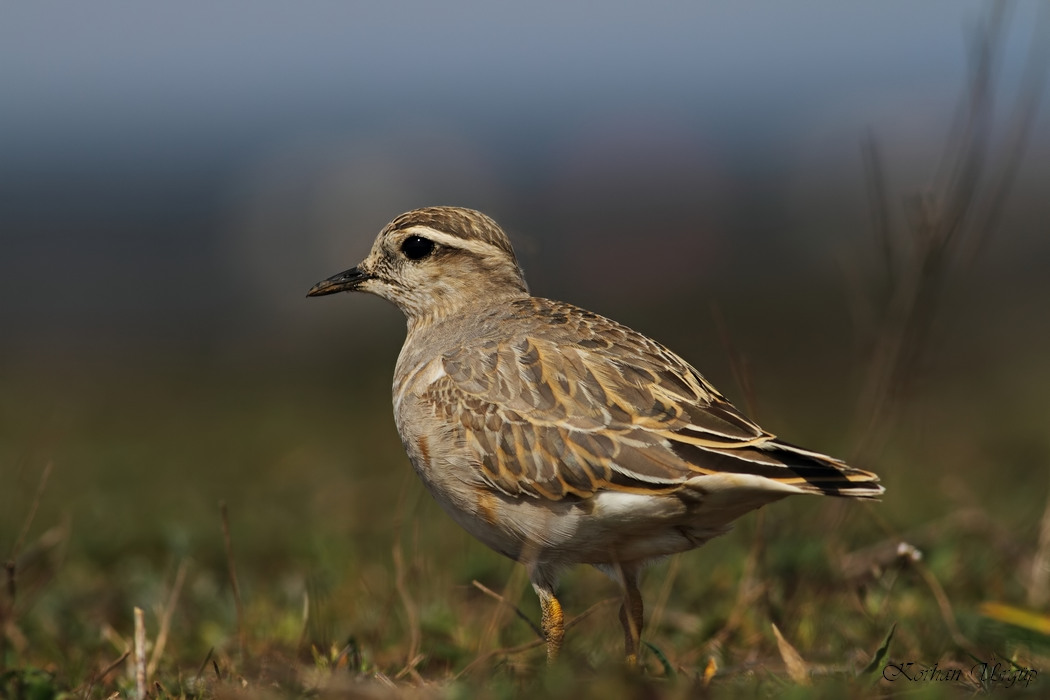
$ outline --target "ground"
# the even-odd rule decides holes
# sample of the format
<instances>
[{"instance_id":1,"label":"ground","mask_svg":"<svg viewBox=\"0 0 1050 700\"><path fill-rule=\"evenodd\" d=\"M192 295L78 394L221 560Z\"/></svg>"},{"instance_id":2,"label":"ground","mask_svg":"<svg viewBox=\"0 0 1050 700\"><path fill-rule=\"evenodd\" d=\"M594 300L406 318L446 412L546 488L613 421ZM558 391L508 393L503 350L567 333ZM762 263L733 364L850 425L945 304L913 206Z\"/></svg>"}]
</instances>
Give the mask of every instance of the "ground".
<instances>
[{"instance_id":1,"label":"ground","mask_svg":"<svg viewBox=\"0 0 1050 700\"><path fill-rule=\"evenodd\" d=\"M1040 526L1047 500L1045 409L1038 389L1050 380L1038 341L1006 363L988 349L1000 346L994 325L984 339L945 353L896 412L884 440L857 464L882 474L887 495L876 504L803 496L768 506L704 548L657 563L645 573L646 647L638 675L624 671L615 586L596 571L580 567L566 576L560 591L568 616L580 620L568 630L563 660L548 670L537 634L538 606L521 569L470 539L432 502L410 469L395 433L387 399L396 333L351 362L299 363L217 355L59 360L45 353L4 363L0 401L0 543L11 558L3 578L0 697L134 697L135 607L143 611L149 697L301 696L344 697L619 697L673 698L703 695L952 695L977 691L1044 693L1050 648L1044 609L1048 582ZM754 354L747 391L734 387L730 359L713 362L712 379L743 406L752 393L759 421L790 440L850 458L856 378L842 347L805 359L771 350ZM763 347L744 332L732 343L737 350ZM733 317L747 327L748 311Z\"/></svg>"}]
</instances>

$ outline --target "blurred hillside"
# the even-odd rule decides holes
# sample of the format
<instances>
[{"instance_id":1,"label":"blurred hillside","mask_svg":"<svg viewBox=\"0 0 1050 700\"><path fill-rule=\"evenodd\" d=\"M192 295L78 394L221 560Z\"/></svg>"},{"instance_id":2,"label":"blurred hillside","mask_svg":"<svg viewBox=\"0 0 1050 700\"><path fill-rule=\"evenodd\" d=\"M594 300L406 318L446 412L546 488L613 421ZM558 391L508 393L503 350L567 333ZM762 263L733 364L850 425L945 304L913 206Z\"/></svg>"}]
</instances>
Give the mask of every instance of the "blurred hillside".
<instances>
[{"instance_id":1,"label":"blurred hillside","mask_svg":"<svg viewBox=\"0 0 1050 700\"><path fill-rule=\"evenodd\" d=\"M374 313L368 303L346 303L342 319L302 296L309 284L362 258L378 228L402 210L439 202L487 210L512 232L535 291L617 311L622 305L657 306L670 297L689 307L787 288L835 290L844 268L865 257L872 227L861 156L861 141L872 132L882 147L894 203L933 180L967 79L968 38L981 15L980 4L945 1L890 11L820 2L755 7L662 3L642 13L626 2L595 13L582 6L501 10L464 3L461 13L435 9L426 3L326 6L308 14L265 3L243 8L131 8L103 2L91 8L6 7L0 34L0 81L6 97L0 116L0 317L9 350L130 342L214 347L248 334L257 350L303 351L333 323L352 324ZM1050 178L1050 123L1041 111L987 264L1008 286L1047 253L1045 184ZM1037 27L1034 2L1011 5L995 82L1000 106L1011 106Z\"/></svg>"}]
</instances>

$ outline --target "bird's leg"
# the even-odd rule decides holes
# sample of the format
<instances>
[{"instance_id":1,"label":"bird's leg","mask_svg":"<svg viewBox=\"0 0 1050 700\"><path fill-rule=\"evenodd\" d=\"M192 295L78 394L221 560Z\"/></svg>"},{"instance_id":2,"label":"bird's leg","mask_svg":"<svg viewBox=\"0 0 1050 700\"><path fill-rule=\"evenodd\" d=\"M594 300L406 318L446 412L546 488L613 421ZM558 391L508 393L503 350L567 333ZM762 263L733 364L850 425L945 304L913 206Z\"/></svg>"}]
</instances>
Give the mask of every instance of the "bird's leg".
<instances>
[{"instance_id":1,"label":"bird's leg","mask_svg":"<svg viewBox=\"0 0 1050 700\"><path fill-rule=\"evenodd\" d=\"M620 563L616 566L623 592L623 602L620 609L620 621L623 626L625 635L625 647L626 663L628 667L633 668L637 666L640 649L640 636L643 623L643 602L638 586L639 571L637 567Z\"/></svg>"},{"instance_id":2,"label":"bird's leg","mask_svg":"<svg viewBox=\"0 0 1050 700\"><path fill-rule=\"evenodd\" d=\"M554 594L552 588L534 583L534 588L539 598L541 609L541 628L546 641L547 657L548 664L554 663L559 653L564 635L564 618L561 606Z\"/></svg>"}]
</instances>

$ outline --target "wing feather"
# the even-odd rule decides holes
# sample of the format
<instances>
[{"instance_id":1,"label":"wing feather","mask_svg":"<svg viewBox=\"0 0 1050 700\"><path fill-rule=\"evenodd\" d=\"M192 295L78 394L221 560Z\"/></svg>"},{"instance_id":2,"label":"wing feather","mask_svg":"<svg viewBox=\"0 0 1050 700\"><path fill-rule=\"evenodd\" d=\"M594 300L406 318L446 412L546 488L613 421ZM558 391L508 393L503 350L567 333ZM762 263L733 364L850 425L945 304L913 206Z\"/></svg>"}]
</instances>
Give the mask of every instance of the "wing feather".
<instances>
[{"instance_id":1,"label":"wing feather","mask_svg":"<svg viewBox=\"0 0 1050 700\"><path fill-rule=\"evenodd\" d=\"M870 498L883 492L875 475L830 457L784 443L741 414L694 369L666 348L621 325L565 304L533 298L517 302L534 306L520 320L557 313L559 326L512 324L514 332L475 346L457 348L442 357L444 371L419 397L450 424L458 425L484 479L502 493L554 500L588 497L605 490L646 493L672 492L699 475L743 474L797 487L801 491Z\"/></svg>"}]
</instances>

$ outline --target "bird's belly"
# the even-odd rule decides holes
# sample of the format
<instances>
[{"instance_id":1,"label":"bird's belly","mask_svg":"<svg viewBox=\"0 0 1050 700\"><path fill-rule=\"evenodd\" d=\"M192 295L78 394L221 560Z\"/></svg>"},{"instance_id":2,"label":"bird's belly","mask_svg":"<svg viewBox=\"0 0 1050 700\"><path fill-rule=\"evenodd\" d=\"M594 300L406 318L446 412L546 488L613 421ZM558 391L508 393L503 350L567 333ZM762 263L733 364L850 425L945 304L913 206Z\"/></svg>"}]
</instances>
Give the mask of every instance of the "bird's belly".
<instances>
[{"instance_id":1,"label":"bird's belly","mask_svg":"<svg viewBox=\"0 0 1050 700\"><path fill-rule=\"evenodd\" d=\"M524 495L510 496L493 490L487 485L451 485L446 482L424 478L424 482L444 510L461 526L490 548L512 559L526 563L547 563L566 565L581 563L596 564L647 560L693 549L730 529L728 522L692 523L694 515L677 497L665 495L641 495L603 491L591 498L552 502Z\"/></svg>"}]
</instances>

